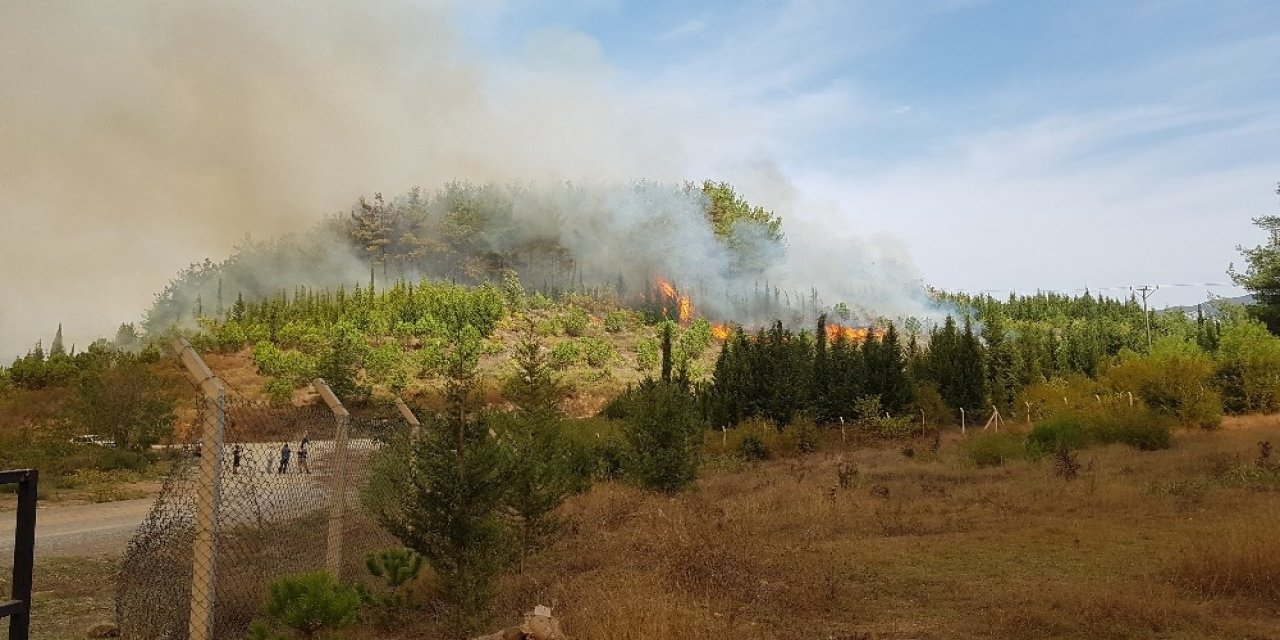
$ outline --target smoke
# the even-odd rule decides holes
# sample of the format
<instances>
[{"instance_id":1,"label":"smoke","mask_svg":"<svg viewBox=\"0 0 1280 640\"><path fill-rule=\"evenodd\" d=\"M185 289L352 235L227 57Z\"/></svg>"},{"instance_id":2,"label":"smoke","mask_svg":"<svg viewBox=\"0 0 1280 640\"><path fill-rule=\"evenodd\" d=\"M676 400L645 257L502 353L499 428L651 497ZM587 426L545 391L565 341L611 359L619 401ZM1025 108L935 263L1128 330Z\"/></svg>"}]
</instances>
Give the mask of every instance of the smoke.
<instances>
[{"instance_id":1,"label":"smoke","mask_svg":"<svg viewBox=\"0 0 1280 640\"><path fill-rule=\"evenodd\" d=\"M630 101L593 39L575 32L544 31L526 42L518 64L488 65L465 51L450 6L405 2L364 3L314 0L305 2L239 3L200 2L64 3L15 2L0 4L0 222L0 356L17 355L63 322L68 340L84 343L138 317L169 278L192 260L228 255L247 232L260 239L309 228L324 214L343 210L361 194L403 192L413 185L435 186L457 179L486 182L627 184L639 178L675 182L686 177L691 152L680 141L719 114L682 111L666 120L651 108L661 96ZM602 209L617 215L570 225L587 239L615 232L615 245L583 244L611 256L631 250L637 202L612 202ZM805 248L778 278L799 278L794 287L822 286L845 266L867 267L869 254L834 256L844 262L817 264L829 257ZM794 245L810 240L799 215L786 207L804 204L762 181L759 199L750 180L736 184L748 197L778 208ZM672 253L692 262L669 266L715 273L698 240L682 239Z\"/></svg>"}]
</instances>

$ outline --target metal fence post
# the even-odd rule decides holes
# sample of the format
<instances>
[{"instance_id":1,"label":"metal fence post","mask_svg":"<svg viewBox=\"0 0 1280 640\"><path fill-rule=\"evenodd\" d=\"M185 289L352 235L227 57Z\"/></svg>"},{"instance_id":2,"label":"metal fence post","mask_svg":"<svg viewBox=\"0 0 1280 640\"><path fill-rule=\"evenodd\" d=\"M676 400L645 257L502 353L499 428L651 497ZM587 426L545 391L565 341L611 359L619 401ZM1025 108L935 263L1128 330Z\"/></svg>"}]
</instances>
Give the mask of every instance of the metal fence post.
<instances>
[{"instance_id":1,"label":"metal fence post","mask_svg":"<svg viewBox=\"0 0 1280 640\"><path fill-rule=\"evenodd\" d=\"M35 468L0 472L0 484L18 484L17 495L18 501L14 541L12 576L12 598L6 601L0 598L0 619L8 618L8 640L28 640L30 631L32 583L34 558L36 511L38 495L38 472Z\"/></svg>"},{"instance_id":2,"label":"metal fence post","mask_svg":"<svg viewBox=\"0 0 1280 640\"><path fill-rule=\"evenodd\" d=\"M326 569L336 578L341 578L342 554L347 477L348 431L349 413L324 380L317 377L312 383L322 399L334 415L336 423L331 480L331 501L329 518L326 557Z\"/></svg>"},{"instance_id":3,"label":"metal fence post","mask_svg":"<svg viewBox=\"0 0 1280 640\"><path fill-rule=\"evenodd\" d=\"M176 337L173 345L180 355L183 365L198 382L203 396L203 424L200 462L198 467L196 517L192 564L193 568L188 629L190 640L209 640L213 638L214 624L213 612L216 596L216 550L221 494L221 474L223 441L226 419L226 393L222 384L185 339Z\"/></svg>"}]
</instances>

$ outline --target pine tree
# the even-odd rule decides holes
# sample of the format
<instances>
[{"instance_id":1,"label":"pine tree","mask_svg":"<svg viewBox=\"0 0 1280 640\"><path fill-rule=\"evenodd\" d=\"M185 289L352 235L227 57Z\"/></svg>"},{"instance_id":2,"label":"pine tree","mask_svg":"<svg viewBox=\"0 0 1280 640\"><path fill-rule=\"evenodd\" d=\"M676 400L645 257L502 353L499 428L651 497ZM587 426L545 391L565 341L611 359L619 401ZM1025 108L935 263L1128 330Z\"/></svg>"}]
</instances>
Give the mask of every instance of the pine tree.
<instances>
[{"instance_id":1,"label":"pine tree","mask_svg":"<svg viewBox=\"0 0 1280 640\"><path fill-rule=\"evenodd\" d=\"M49 350L49 357L65 356L66 352L64 347L62 323L59 323L54 337Z\"/></svg>"}]
</instances>

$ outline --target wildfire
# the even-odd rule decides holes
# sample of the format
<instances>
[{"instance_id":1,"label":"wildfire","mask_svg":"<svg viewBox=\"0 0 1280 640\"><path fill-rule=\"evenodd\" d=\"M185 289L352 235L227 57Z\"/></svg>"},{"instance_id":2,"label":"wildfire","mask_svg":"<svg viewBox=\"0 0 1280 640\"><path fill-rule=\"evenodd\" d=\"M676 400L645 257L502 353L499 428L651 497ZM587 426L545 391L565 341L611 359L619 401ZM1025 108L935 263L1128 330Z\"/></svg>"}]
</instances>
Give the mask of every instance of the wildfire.
<instances>
[{"instance_id":1,"label":"wildfire","mask_svg":"<svg viewBox=\"0 0 1280 640\"><path fill-rule=\"evenodd\" d=\"M712 324L711 331L714 338L719 341L725 341L732 333L732 329L729 325L723 324Z\"/></svg>"},{"instance_id":2,"label":"wildfire","mask_svg":"<svg viewBox=\"0 0 1280 640\"><path fill-rule=\"evenodd\" d=\"M848 342L861 343L872 337L878 339L882 338L885 332L883 329L867 327L851 327L833 323L826 325L827 338L829 342L834 342L842 338Z\"/></svg>"},{"instance_id":3,"label":"wildfire","mask_svg":"<svg viewBox=\"0 0 1280 640\"><path fill-rule=\"evenodd\" d=\"M680 325L687 325L692 318L693 309L690 297L687 295L680 295L676 288L668 281L660 277L657 280L658 288L665 302L670 301L675 303L677 319Z\"/></svg>"}]
</instances>

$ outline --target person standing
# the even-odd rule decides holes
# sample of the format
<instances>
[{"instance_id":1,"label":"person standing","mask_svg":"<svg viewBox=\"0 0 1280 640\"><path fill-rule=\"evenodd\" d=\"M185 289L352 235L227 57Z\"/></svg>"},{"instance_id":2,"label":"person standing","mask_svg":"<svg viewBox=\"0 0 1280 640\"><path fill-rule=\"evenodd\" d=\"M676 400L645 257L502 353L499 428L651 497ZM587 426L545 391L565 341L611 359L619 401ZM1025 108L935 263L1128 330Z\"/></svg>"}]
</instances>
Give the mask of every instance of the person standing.
<instances>
[{"instance_id":1,"label":"person standing","mask_svg":"<svg viewBox=\"0 0 1280 640\"><path fill-rule=\"evenodd\" d=\"M233 474L237 474L241 465L242 449L240 444L236 443L233 447L232 454L232 458Z\"/></svg>"},{"instance_id":2,"label":"person standing","mask_svg":"<svg viewBox=\"0 0 1280 640\"><path fill-rule=\"evenodd\" d=\"M287 470L292 452L288 443L286 442L283 446L280 452L280 464L277 471L278 474L283 474L287 472Z\"/></svg>"},{"instance_id":3,"label":"person standing","mask_svg":"<svg viewBox=\"0 0 1280 640\"><path fill-rule=\"evenodd\" d=\"M309 474L308 457L309 452L308 441L305 435L297 451L299 473L304 473Z\"/></svg>"}]
</instances>

